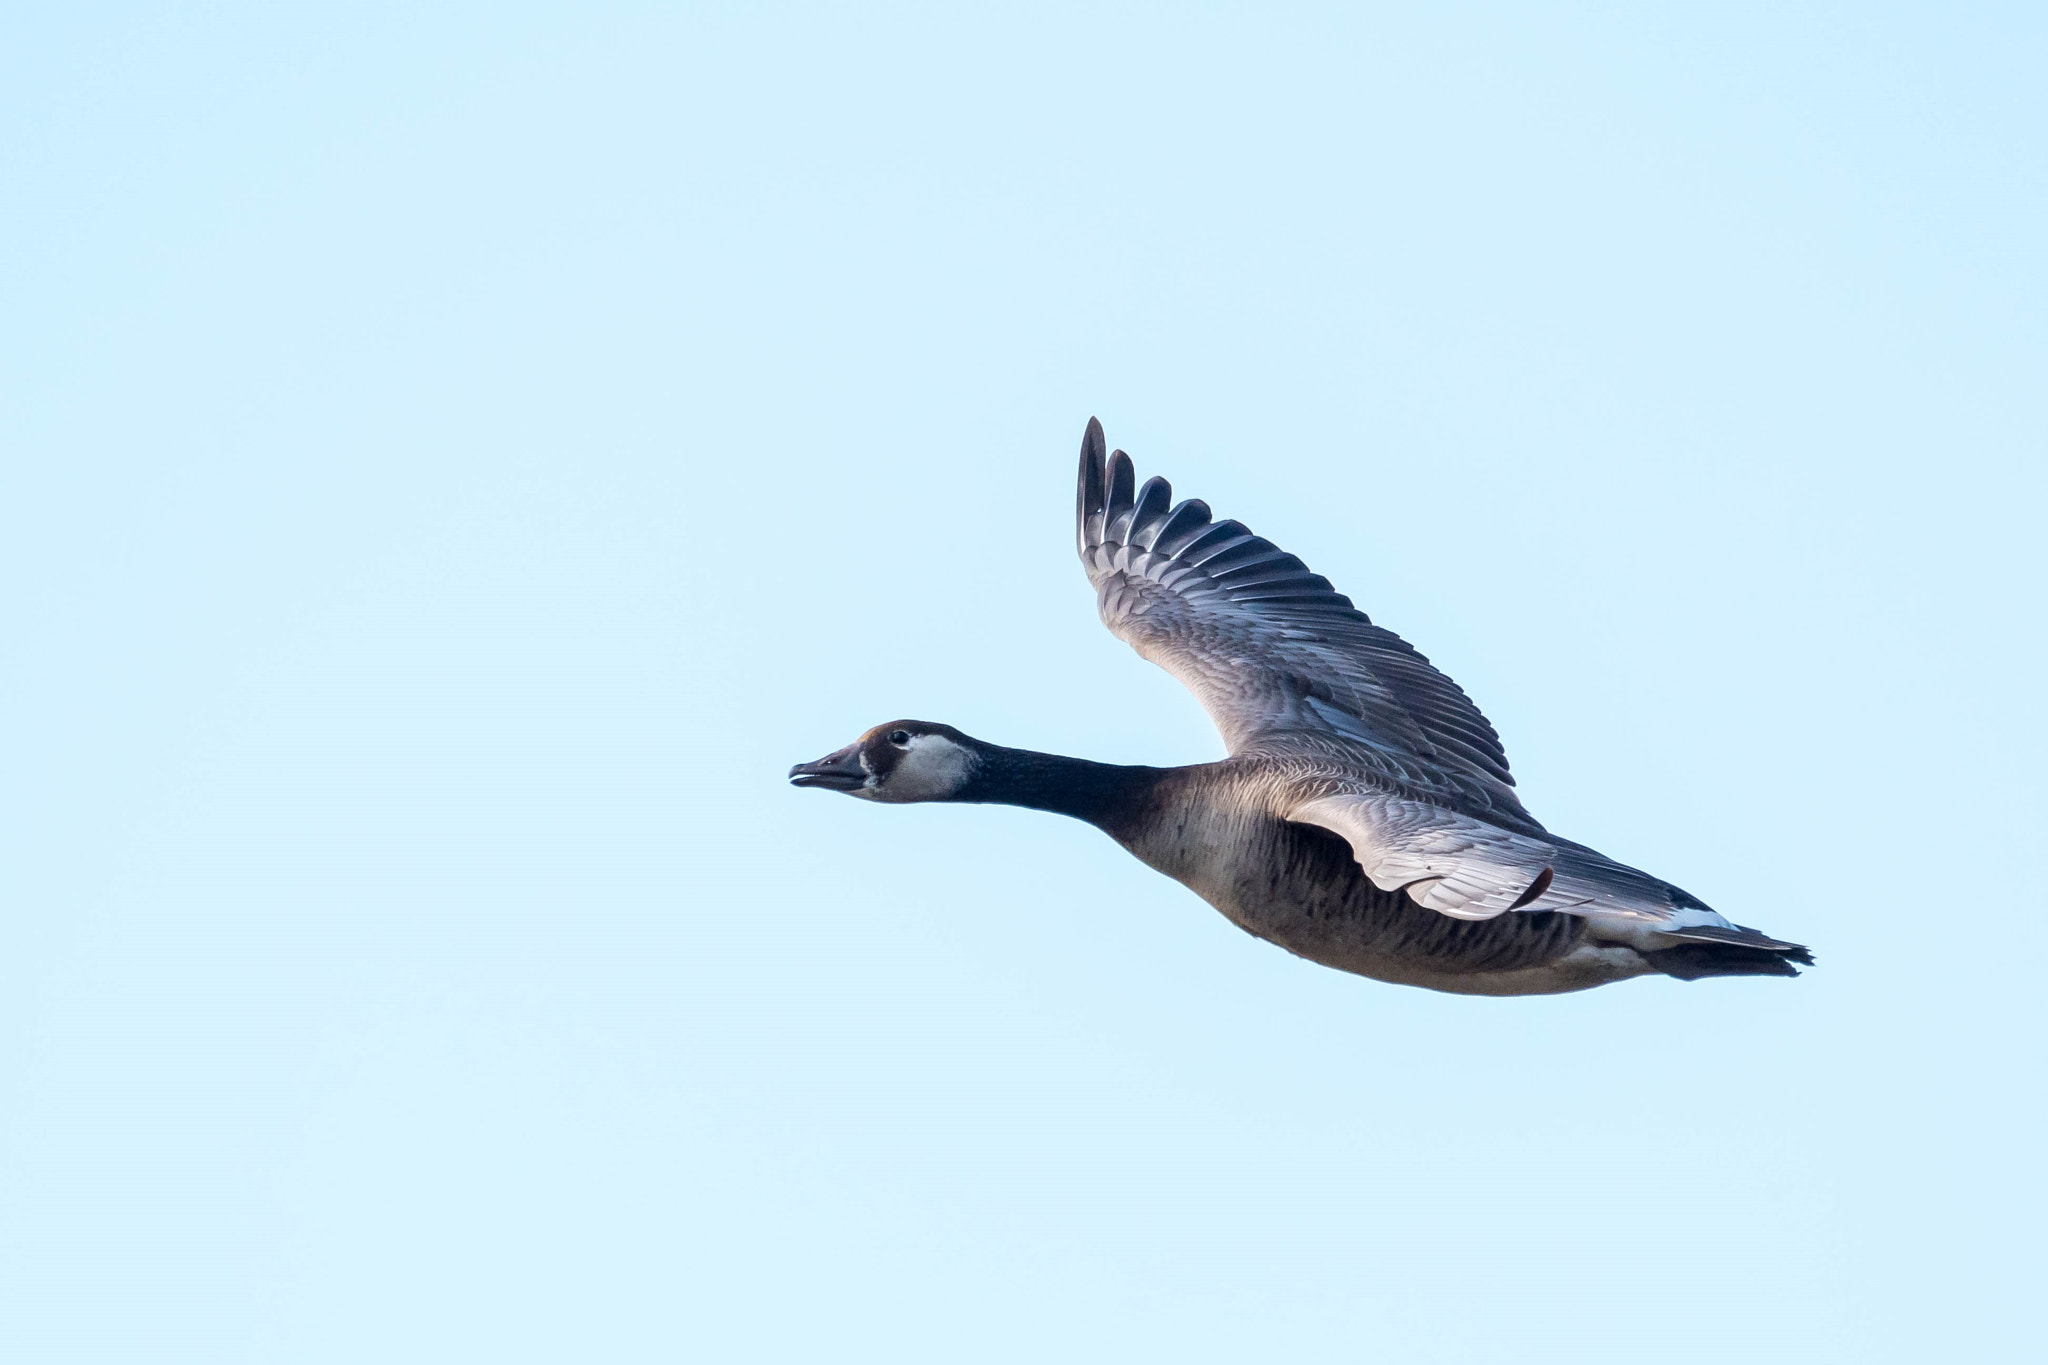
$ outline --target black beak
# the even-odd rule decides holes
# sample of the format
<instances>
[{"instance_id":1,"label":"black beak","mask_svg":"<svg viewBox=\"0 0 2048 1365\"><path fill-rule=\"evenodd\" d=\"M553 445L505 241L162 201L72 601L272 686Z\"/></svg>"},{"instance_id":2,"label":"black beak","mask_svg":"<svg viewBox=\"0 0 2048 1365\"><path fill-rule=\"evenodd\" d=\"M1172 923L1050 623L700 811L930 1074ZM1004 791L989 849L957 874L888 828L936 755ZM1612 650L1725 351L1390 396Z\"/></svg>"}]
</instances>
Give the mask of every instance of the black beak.
<instances>
[{"instance_id":1,"label":"black beak","mask_svg":"<svg viewBox=\"0 0 2048 1365\"><path fill-rule=\"evenodd\" d=\"M854 791L866 785L867 773L859 761L858 745L851 745L814 762L797 764L790 770L789 777L792 785L803 787L819 787L842 792Z\"/></svg>"}]
</instances>

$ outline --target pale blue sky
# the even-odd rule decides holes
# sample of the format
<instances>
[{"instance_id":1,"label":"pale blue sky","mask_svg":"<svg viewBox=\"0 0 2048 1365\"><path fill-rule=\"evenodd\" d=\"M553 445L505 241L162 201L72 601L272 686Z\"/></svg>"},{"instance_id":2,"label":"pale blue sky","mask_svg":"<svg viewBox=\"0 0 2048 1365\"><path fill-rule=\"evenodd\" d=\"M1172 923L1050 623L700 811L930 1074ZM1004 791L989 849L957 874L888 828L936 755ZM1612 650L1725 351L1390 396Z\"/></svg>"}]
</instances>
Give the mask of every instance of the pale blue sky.
<instances>
[{"instance_id":1,"label":"pale blue sky","mask_svg":"<svg viewBox=\"0 0 2048 1365\"><path fill-rule=\"evenodd\" d=\"M2048 449L2048 32L2033 6L1106 8L153 7L49 5L0 19L0 568L7 582L0 894L0 1354L11 1361L1084 1360L1473 1362L2023 1360L2037 1352L2042 1200L2042 457ZM1181 763L1221 751L1193 700L1101 629L1070 544L1072 456L1091 412L1141 464L1289 547L1454 675L1493 717L1538 816L1819 954L1805 979L1627 983L1580 996L1500 1001L1433 996L1327 972L1252 939L1082 825L997 807L880 809L784 785L785 769L901 714L1095 759Z\"/></svg>"}]
</instances>

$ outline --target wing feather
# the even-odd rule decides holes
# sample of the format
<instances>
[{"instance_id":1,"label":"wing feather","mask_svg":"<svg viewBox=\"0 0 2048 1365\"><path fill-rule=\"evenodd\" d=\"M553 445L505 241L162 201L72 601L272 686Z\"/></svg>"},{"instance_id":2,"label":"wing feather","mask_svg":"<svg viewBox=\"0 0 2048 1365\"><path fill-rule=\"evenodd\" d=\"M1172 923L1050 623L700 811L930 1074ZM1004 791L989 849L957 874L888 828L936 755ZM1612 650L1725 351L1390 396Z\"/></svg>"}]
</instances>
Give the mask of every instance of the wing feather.
<instances>
[{"instance_id":1,"label":"wing feather","mask_svg":"<svg viewBox=\"0 0 2048 1365\"><path fill-rule=\"evenodd\" d=\"M1511 831L1430 803L1383 792L1342 792L1305 801L1289 811L1289 818L1332 830L1346 838L1366 875L1383 890L1404 889L1421 905L1458 919L1487 919L1512 911L1558 911L1661 930L1683 924L1725 925L1720 916L1675 887L1586 849Z\"/></svg>"},{"instance_id":2,"label":"wing feather","mask_svg":"<svg viewBox=\"0 0 2048 1365\"><path fill-rule=\"evenodd\" d=\"M1303 561L1233 520L1214 521L1208 504L1192 499L1173 506L1171 485L1155 476L1138 488L1132 460L1121 451L1108 452L1099 423L1090 421L1081 452L1077 502L1078 547L1108 629L1188 685L1209 712L1233 753L1342 748L1348 758L1365 763L1414 793L1530 834L1543 832L1516 797L1506 755L1492 726L1459 687L1395 634L1382 628Z\"/></svg>"}]
</instances>

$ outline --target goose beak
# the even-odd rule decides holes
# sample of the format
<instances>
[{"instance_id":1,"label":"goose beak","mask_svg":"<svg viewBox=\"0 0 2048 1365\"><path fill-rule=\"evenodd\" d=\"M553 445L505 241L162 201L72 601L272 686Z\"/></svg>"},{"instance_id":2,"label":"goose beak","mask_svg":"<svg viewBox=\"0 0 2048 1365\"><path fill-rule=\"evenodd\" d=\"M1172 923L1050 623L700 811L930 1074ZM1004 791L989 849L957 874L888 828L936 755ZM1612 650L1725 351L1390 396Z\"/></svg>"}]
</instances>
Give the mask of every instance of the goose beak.
<instances>
[{"instance_id":1,"label":"goose beak","mask_svg":"<svg viewBox=\"0 0 2048 1365\"><path fill-rule=\"evenodd\" d=\"M857 745L851 745L814 762L797 764L790 770L789 779L795 787L820 787L845 793L857 790L866 785L867 773L860 763Z\"/></svg>"}]
</instances>

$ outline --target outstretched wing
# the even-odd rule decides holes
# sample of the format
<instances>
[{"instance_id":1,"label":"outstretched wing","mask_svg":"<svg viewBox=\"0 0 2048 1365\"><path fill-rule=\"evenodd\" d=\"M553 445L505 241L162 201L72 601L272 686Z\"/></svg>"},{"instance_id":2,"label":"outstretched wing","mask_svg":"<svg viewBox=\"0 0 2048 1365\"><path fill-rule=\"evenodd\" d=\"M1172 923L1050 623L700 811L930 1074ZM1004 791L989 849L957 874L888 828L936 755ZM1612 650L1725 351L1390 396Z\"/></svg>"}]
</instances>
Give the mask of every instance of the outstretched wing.
<instances>
[{"instance_id":1,"label":"outstretched wing","mask_svg":"<svg viewBox=\"0 0 2048 1365\"><path fill-rule=\"evenodd\" d=\"M1514 795L1508 763L1496 732L1461 689L1398 636L1378 626L1296 558L1230 520L1217 522L1200 499L1173 504L1170 484L1156 476L1137 489L1132 461L1122 451L1106 454L1102 428L1091 418L1081 452L1077 509L1079 553L1097 594L1101 617L1110 630L1180 680L1199 698L1233 753L1339 749L1406 790L1529 834L1542 832Z\"/></svg>"}]
</instances>

